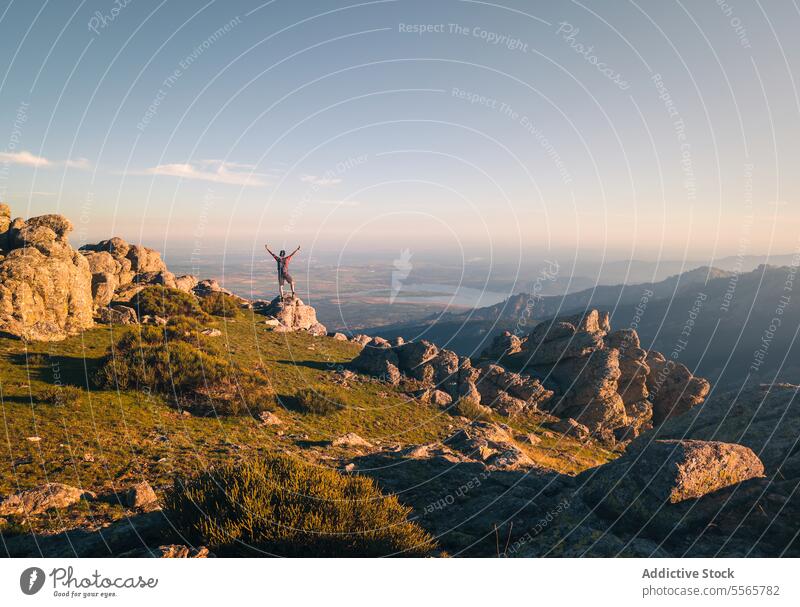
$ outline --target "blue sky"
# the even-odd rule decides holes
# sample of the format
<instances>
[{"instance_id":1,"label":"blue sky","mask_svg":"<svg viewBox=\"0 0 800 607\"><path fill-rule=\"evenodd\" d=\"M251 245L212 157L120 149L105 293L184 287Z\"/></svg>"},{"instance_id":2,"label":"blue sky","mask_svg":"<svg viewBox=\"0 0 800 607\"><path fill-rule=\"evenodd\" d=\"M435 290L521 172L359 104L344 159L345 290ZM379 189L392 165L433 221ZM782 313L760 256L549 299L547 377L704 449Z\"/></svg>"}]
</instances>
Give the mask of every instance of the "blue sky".
<instances>
[{"instance_id":1,"label":"blue sky","mask_svg":"<svg viewBox=\"0 0 800 607\"><path fill-rule=\"evenodd\" d=\"M0 51L7 60L0 69L0 195L18 216L60 211L74 219L76 243L116 235L158 246L251 249L267 242L291 248L298 243L335 252L405 247L473 256L520 257L532 251L583 251L612 258L712 258L725 255L793 252L798 246L796 143L800 137L800 105L797 92L800 14L793 2L501 2L453 1L311 2L170 2L122 1L53 2L14 1L0 9Z\"/></svg>"}]
</instances>

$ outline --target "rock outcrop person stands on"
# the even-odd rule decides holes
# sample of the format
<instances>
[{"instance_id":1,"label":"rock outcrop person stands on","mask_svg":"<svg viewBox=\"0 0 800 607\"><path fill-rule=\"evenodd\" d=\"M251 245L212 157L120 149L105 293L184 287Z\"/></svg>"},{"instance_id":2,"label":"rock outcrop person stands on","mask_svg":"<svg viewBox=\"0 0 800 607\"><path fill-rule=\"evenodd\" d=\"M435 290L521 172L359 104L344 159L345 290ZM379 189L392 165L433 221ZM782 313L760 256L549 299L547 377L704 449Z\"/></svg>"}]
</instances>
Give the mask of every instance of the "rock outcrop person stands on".
<instances>
[{"instance_id":1,"label":"rock outcrop person stands on","mask_svg":"<svg viewBox=\"0 0 800 607\"><path fill-rule=\"evenodd\" d=\"M269 320L276 323L273 330L277 332L288 332L304 330L316 336L327 336L327 330L325 326L318 322L315 309L311 306L307 305L298 297L292 296L278 296L269 303L259 302L253 307L260 313L267 316Z\"/></svg>"},{"instance_id":2,"label":"rock outcrop person stands on","mask_svg":"<svg viewBox=\"0 0 800 607\"><path fill-rule=\"evenodd\" d=\"M47 341L61 340L93 325L93 306L91 292L92 275L87 260L68 243L67 236L73 229L71 222L61 215L44 215L24 220L18 217L12 221L10 207L0 203L0 331L23 339Z\"/></svg>"}]
</instances>

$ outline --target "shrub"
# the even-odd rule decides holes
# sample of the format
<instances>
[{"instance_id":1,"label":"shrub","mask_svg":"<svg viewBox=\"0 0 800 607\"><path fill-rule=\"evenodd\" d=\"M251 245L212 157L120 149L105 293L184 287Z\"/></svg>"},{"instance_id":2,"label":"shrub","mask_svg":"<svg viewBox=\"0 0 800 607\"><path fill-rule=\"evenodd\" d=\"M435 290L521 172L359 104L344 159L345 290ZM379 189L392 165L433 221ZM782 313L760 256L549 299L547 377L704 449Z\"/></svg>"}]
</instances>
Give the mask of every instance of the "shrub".
<instances>
[{"instance_id":1,"label":"shrub","mask_svg":"<svg viewBox=\"0 0 800 607\"><path fill-rule=\"evenodd\" d=\"M323 385L317 385L317 386L305 388L298 391L295 396L297 400L297 406L302 412L320 415L326 415L342 409L346 407L346 397L343 390Z\"/></svg>"},{"instance_id":2,"label":"shrub","mask_svg":"<svg viewBox=\"0 0 800 607\"><path fill-rule=\"evenodd\" d=\"M172 317L164 328L144 326L121 337L103 360L95 376L95 382L100 388L125 390L129 389L144 390L173 396L181 406L202 406L224 415L236 415L248 412L255 413L274 408L275 395L264 371L242 369L213 352L208 340L199 333L200 325L194 318Z\"/></svg>"},{"instance_id":3,"label":"shrub","mask_svg":"<svg viewBox=\"0 0 800 607\"><path fill-rule=\"evenodd\" d=\"M176 480L172 491L165 497L167 516L181 532L225 556L253 556L267 554L300 557L371 557L391 555L422 556L429 554L434 547L433 538L408 518L411 509L400 504L395 497L383 495L371 479L360 476L345 476L331 469L312 465L283 454L275 454L259 460L230 465L201 474L186 481Z\"/></svg>"},{"instance_id":4,"label":"shrub","mask_svg":"<svg viewBox=\"0 0 800 607\"><path fill-rule=\"evenodd\" d=\"M200 306L203 311L211 315L228 318L235 318L241 314L241 305L238 299L232 296L222 292L213 292L200 299Z\"/></svg>"},{"instance_id":5,"label":"shrub","mask_svg":"<svg viewBox=\"0 0 800 607\"><path fill-rule=\"evenodd\" d=\"M481 404L472 398L467 397L465 398L460 398L453 408L453 413L476 421L490 421L492 410L488 407Z\"/></svg>"},{"instance_id":6,"label":"shrub","mask_svg":"<svg viewBox=\"0 0 800 607\"><path fill-rule=\"evenodd\" d=\"M175 316L186 316L200 318L206 317L195 296L177 289L160 286L148 286L135 295L130 304L136 309L140 317L144 315L159 316L163 318L169 318Z\"/></svg>"},{"instance_id":7,"label":"shrub","mask_svg":"<svg viewBox=\"0 0 800 607\"><path fill-rule=\"evenodd\" d=\"M38 400L42 402L54 405L73 405L78 402L84 393L83 389L70 385L49 385L38 396Z\"/></svg>"}]
</instances>

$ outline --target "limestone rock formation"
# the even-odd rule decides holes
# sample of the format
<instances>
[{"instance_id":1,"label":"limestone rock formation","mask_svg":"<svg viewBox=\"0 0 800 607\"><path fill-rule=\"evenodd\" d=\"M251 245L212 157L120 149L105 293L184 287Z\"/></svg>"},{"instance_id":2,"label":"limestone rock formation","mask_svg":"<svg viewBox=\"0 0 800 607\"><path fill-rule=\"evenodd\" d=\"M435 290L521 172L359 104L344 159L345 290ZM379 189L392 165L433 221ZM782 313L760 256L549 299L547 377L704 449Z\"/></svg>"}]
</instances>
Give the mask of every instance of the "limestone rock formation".
<instances>
[{"instance_id":1,"label":"limestone rock formation","mask_svg":"<svg viewBox=\"0 0 800 607\"><path fill-rule=\"evenodd\" d=\"M10 221L10 211L7 205L0 205L0 300L0 331L25 339L48 341L60 340L92 326L91 275L87 261L69 245L67 236L73 227L69 220L59 215L45 215L24 220L20 218Z\"/></svg>"}]
</instances>

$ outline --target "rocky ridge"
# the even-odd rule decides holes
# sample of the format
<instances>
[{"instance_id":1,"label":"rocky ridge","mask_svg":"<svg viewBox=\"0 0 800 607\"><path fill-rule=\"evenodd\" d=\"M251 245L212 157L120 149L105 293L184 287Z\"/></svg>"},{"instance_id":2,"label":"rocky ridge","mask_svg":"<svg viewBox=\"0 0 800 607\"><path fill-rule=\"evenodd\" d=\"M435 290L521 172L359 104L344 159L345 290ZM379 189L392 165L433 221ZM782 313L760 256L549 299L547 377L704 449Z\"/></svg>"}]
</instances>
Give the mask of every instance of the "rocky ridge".
<instances>
[{"instance_id":1,"label":"rocky ridge","mask_svg":"<svg viewBox=\"0 0 800 607\"><path fill-rule=\"evenodd\" d=\"M423 400L446 406L465 398L508 416L546 413L564 420L572 420L604 442L629 441L652 426L702 403L710 388L706 380L694 377L681 363L666 360L660 353L644 351L634 330L611 331L607 313L591 310L581 315L554 319L536 326L531 333L521 339L507 332L498 337L476 366L471 359L425 341L393 344L379 337L372 338L350 365L358 371L397 385L403 376L415 380L421 386L415 395Z\"/></svg>"}]
</instances>

